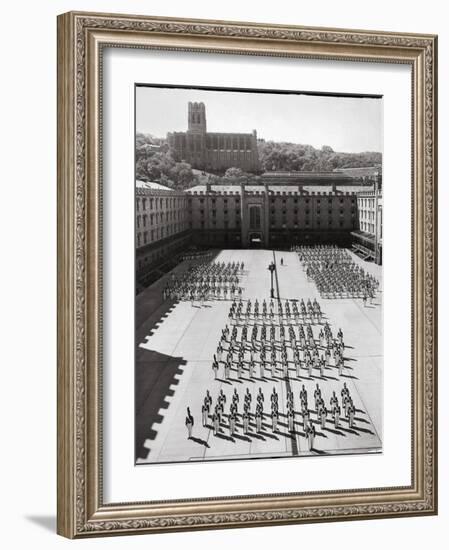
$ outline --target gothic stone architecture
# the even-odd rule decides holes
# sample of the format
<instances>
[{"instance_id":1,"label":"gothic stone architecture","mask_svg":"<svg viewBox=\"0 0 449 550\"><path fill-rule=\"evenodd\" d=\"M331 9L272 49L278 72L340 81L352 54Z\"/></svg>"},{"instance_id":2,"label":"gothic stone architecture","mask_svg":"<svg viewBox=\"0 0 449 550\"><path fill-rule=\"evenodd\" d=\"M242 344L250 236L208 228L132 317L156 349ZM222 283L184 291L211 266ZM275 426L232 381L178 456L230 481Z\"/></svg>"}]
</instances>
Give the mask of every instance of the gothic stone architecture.
<instances>
[{"instance_id":1,"label":"gothic stone architecture","mask_svg":"<svg viewBox=\"0 0 449 550\"><path fill-rule=\"evenodd\" d=\"M185 191L176 191L155 183L136 182L136 292L150 284L183 253L193 246L199 249L228 248L269 248L284 249L296 244L334 243L345 247L358 246L358 252L377 251L366 256L378 263L382 261L381 248L382 244L381 193L373 187L370 192L365 185L238 185L234 186L218 185L199 185Z\"/></svg>"},{"instance_id":2,"label":"gothic stone architecture","mask_svg":"<svg viewBox=\"0 0 449 550\"><path fill-rule=\"evenodd\" d=\"M284 248L296 244L336 243L345 246L351 246L351 232L358 227L357 204L357 196L354 189L344 190L337 188L333 191L329 188L287 185L283 186L260 186L242 185L238 186L204 185L188 189L188 208L192 234L192 242L198 246L219 247L239 247Z\"/></svg>"},{"instance_id":3,"label":"gothic stone architecture","mask_svg":"<svg viewBox=\"0 0 449 550\"><path fill-rule=\"evenodd\" d=\"M176 160L188 162L193 168L220 173L231 167L241 168L244 172L259 172L260 168L257 144L257 133L255 129L250 133L217 133L207 132L205 104L201 102L188 102L188 132L175 132L167 134L167 140Z\"/></svg>"},{"instance_id":4,"label":"gothic stone architecture","mask_svg":"<svg viewBox=\"0 0 449 550\"><path fill-rule=\"evenodd\" d=\"M382 264L382 219L383 211L382 188L381 178L379 177L372 190L368 190L358 193L357 200L357 207L359 215L359 227L351 233L354 240L353 247L366 259L370 259L374 261L378 264Z\"/></svg>"},{"instance_id":5,"label":"gothic stone architecture","mask_svg":"<svg viewBox=\"0 0 449 550\"><path fill-rule=\"evenodd\" d=\"M188 247L190 243L190 226L188 218L187 199L185 193L176 191L156 183L145 183L137 180L135 197L136 203L136 223L135 227L136 233L136 293L161 275L153 272L154 268Z\"/></svg>"}]
</instances>

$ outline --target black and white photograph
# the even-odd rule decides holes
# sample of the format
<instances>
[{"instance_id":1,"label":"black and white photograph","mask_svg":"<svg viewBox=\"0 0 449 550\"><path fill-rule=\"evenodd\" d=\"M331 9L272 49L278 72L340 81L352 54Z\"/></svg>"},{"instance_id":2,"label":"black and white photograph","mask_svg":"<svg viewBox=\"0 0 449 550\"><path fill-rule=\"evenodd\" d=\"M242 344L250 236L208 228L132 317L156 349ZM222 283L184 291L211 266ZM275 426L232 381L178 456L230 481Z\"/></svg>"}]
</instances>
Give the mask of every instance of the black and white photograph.
<instances>
[{"instance_id":1,"label":"black and white photograph","mask_svg":"<svg viewBox=\"0 0 449 550\"><path fill-rule=\"evenodd\" d=\"M372 453L382 452L383 354L382 331L382 97L274 91L209 89L138 85L135 89L136 168L135 391L135 444L136 464Z\"/></svg>"}]
</instances>

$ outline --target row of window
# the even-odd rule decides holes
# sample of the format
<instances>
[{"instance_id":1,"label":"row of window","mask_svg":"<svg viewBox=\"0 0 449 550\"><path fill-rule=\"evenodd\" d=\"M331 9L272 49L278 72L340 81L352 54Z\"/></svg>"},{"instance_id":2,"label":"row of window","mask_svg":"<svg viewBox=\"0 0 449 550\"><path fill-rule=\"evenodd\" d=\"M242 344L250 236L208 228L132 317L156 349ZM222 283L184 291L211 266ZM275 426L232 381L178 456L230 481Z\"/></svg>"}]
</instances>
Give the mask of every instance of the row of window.
<instances>
[{"instance_id":1,"label":"row of window","mask_svg":"<svg viewBox=\"0 0 449 550\"><path fill-rule=\"evenodd\" d=\"M136 198L136 207L137 211L143 210L144 211L148 208L151 210L155 209L155 210L163 208L165 202L165 208L184 207L186 206L186 199L179 197L173 197L157 198L152 197L148 198Z\"/></svg>"},{"instance_id":2,"label":"row of window","mask_svg":"<svg viewBox=\"0 0 449 550\"><path fill-rule=\"evenodd\" d=\"M313 225L320 228L322 224L329 227L332 226L337 226L341 228L348 226L354 226L355 222L354 218L351 222L340 219L336 225L331 217L327 220L323 220L323 222L320 220L315 221ZM270 227L273 228L279 227L286 228L289 226L297 229L300 227L297 218L293 224L288 224L286 219L284 219L280 222L276 222L273 218L270 221ZM195 224L195 228L200 227L201 229L205 229L205 221L201 220L200 222ZM229 228L229 220L224 220L222 228L227 229ZM304 219L304 226L309 227L311 226L311 221L308 219ZM241 228L240 220L236 220L233 227L237 228ZM216 220L212 220L212 227L216 228L217 224ZM251 228L254 229L259 229L258 225ZM189 225L191 229L194 224L191 223Z\"/></svg>"},{"instance_id":3,"label":"row of window","mask_svg":"<svg viewBox=\"0 0 449 550\"><path fill-rule=\"evenodd\" d=\"M168 245L156 250L148 252L143 256L138 259L137 264L139 270L149 266L157 261L162 259L168 255L177 251L186 239L184 239Z\"/></svg>"},{"instance_id":4,"label":"row of window","mask_svg":"<svg viewBox=\"0 0 449 550\"><path fill-rule=\"evenodd\" d=\"M375 232L375 225L370 223L364 222L360 222L360 229L368 233L374 234Z\"/></svg>"},{"instance_id":5,"label":"row of window","mask_svg":"<svg viewBox=\"0 0 449 550\"><path fill-rule=\"evenodd\" d=\"M374 221L375 217L375 212L371 210L362 210L364 209L360 210L360 218L361 220L365 220Z\"/></svg>"},{"instance_id":6,"label":"row of window","mask_svg":"<svg viewBox=\"0 0 449 550\"><path fill-rule=\"evenodd\" d=\"M148 214L141 215L137 215L136 222L137 228L144 227L148 226L148 219L151 225L178 220L184 219L186 213L183 211L169 211L159 213L159 212Z\"/></svg>"},{"instance_id":7,"label":"row of window","mask_svg":"<svg viewBox=\"0 0 449 550\"><path fill-rule=\"evenodd\" d=\"M178 223L180 224L175 223L167 226L166 228L162 227L154 229L150 231L145 231L137 233L137 246L139 247L152 242L157 241L164 238L177 233L185 229L185 224Z\"/></svg>"},{"instance_id":8,"label":"row of window","mask_svg":"<svg viewBox=\"0 0 449 550\"><path fill-rule=\"evenodd\" d=\"M285 230L288 226L286 220L282 220L282 224L277 224L284 228ZM345 225L345 221L340 219L338 223L339 228L343 228ZM327 226L334 226L333 220L330 217L327 221ZM272 229L276 228L276 224L274 220L270 220L270 226ZM293 225L293 229L297 229L300 227L296 219ZM310 227L310 220L306 219L304 223L305 227ZM321 221L317 220L314 225L318 226L316 227L321 227Z\"/></svg>"},{"instance_id":9,"label":"row of window","mask_svg":"<svg viewBox=\"0 0 449 550\"><path fill-rule=\"evenodd\" d=\"M369 208L374 208L375 206L375 199L373 198L359 198L359 202L362 207Z\"/></svg>"},{"instance_id":10,"label":"row of window","mask_svg":"<svg viewBox=\"0 0 449 550\"><path fill-rule=\"evenodd\" d=\"M342 197L328 197L327 199L323 199L317 198L313 200L318 205L327 200L327 204L332 204L338 199L339 204L343 204L349 200ZM282 199L282 204L293 203L294 204L298 204L299 200L298 198L291 199L276 197L270 198L270 202L273 206L276 202L280 202ZM306 204L310 204L310 198L305 198L300 200ZM232 198L237 205L240 201L240 197L237 196ZM355 205L356 200L355 197L350 197L351 204ZM199 200L200 204L204 204L205 199L201 197L202 198L196 199ZM212 204L216 204L217 199L214 198L210 199ZM228 198L223 198L224 205L228 203ZM188 202L190 206L193 199L189 197Z\"/></svg>"}]
</instances>

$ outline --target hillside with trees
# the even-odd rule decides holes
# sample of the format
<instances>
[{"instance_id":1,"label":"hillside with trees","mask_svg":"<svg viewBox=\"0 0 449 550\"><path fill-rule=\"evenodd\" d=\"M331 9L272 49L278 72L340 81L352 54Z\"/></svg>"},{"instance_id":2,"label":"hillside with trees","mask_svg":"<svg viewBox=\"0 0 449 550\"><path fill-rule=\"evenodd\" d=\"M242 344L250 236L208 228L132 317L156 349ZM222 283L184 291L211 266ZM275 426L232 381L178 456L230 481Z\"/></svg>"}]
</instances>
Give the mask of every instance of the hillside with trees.
<instances>
[{"instance_id":1,"label":"hillside with trees","mask_svg":"<svg viewBox=\"0 0 449 550\"><path fill-rule=\"evenodd\" d=\"M285 142L262 141L258 143L259 153L259 157L263 171L278 171L282 170L293 171L312 171L316 172L327 171L332 171L339 168L352 168L372 166L382 162L382 153L374 152L350 153L335 152L331 147L325 145L321 149L317 149L310 145L297 144Z\"/></svg>"},{"instance_id":2,"label":"hillside with trees","mask_svg":"<svg viewBox=\"0 0 449 550\"><path fill-rule=\"evenodd\" d=\"M228 168L225 173L217 174L207 174L201 171L192 169L191 164L184 162L177 162L171 152L165 139L157 138L148 134L136 133L136 178L143 181L153 181L174 189L185 189L208 181L213 184L237 185L241 182L256 185L260 183L260 174L250 174L243 172L240 168L232 167ZM377 152L347 153L335 152L331 147L327 146L317 149L310 145L306 145L283 142L266 141L259 141L258 146L262 172L279 171L332 171L336 169L366 167L382 164L382 154Z\"/></svg>"}]
</instances>

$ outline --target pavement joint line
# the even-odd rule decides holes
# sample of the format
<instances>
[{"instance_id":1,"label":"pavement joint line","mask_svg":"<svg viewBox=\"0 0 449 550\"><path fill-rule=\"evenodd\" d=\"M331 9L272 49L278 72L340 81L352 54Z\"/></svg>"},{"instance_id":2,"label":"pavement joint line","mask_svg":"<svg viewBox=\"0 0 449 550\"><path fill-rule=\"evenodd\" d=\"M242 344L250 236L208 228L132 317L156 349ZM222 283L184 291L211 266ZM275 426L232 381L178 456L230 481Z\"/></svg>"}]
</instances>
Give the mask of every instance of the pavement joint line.
<instances>
[{"instance_id":1,"label":"pavement joint line","mask_svg":"<svg viewBox=\"0 0 449 550\"><path fill-rule=\"evenodd\" d=\"M275 270L274 270L276 282L277 296L278 303L278 307L281 302L279 282L277 269L276 256L274 249L273 251L273 259L275 266ZM291 443L291 451L294 456L298 456L298 450L299 452L297 439L296 436L292 439L290 439ZM287 393L292 392L290 381L288 375L284 379L285 384ZM288 446L288 443L286 439L286 446ZM287 400L285 398L284 402Z\"/></svg>"}]
</instances>

